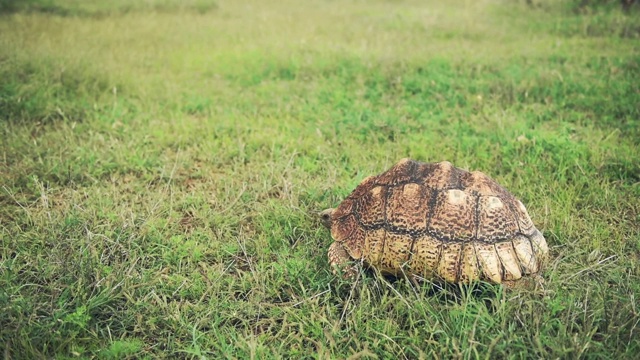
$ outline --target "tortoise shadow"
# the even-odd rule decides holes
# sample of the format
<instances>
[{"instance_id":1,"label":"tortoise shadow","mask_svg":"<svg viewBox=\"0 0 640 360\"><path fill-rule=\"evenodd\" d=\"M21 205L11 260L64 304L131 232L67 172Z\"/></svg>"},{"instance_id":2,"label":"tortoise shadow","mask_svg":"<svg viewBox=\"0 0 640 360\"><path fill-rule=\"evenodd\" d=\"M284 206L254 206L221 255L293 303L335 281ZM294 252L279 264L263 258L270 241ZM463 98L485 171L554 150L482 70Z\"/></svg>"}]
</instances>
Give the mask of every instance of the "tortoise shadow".
<instances>
[{"instance_id":1,"label":"tortoise shadow","mask_svg":"<svg viewBox=\"0 0 640 360\"><path fill-rule=\"evenodd\" d=\"M360 271L355 279L344 279L339 276L335 278L334 294L343 301L350 302L357 302L361 297L376 304L386 298L391 297L396 297L408 302L421 301L437 302L443 305L462 305L469 302L483 303L490 313L496 312L507 290L504 286L480 281L467 284L454 284L439 280L417 279L403 275L397 276L379 273L377 270L368 268ZM366 296L362 297L366 292L370 293Z\"/></svg>"}]
</instances>

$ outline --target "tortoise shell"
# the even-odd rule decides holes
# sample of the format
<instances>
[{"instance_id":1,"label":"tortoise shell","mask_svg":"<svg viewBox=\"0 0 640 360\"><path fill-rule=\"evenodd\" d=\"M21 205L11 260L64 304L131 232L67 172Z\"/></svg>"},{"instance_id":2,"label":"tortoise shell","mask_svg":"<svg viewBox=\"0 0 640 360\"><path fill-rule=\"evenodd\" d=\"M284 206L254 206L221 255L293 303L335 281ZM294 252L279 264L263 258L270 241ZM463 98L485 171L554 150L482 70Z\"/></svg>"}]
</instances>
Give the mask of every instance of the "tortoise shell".
<instances>
[{"instance_id":1,"label":"tortoise shell","mask_svg":"<svg viewBox=\"0 0 640 360\"><path fill-rule=\"evenodd\" d=\"M526 275L537 274L548 252L548 246L540 231L536 229L523 204L493 180L481 172L470 172L454 167L450 162L426 163L403 159L387 171L377 176L366 177L355 189L331 214L331 236L345 248L349 256L385 273L396 275L403 273L431 279L439 278L452 283L480 280L498 283L517 280Z\"/></svg>"}]
</instances>

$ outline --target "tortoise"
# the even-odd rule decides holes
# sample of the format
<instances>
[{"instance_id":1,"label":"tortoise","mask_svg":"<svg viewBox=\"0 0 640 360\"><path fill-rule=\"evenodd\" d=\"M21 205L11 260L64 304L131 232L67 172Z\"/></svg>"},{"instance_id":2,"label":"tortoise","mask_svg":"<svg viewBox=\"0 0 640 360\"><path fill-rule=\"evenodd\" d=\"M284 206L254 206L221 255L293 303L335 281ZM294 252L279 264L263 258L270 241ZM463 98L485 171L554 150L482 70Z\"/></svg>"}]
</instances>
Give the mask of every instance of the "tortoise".
<instances>
[{"instance_id":1,"label":"tortoise","mask_svg":"<svg viewBox=\"0 0 640 360\"><path fill-rule=\"evenodd\" d=\"M343 270L347 277L355 275L354 261L358 261L385 274L395 276L403 274L429 280L443 280L450 283L467 283L478 281L514 286L516 281L525 276L538 277L549 250L544 237L531 220L524 205L510 193L482 172L470 172L454 167L450 162L424 163L408 159L403 159L381 175L366 177L337 208L324 210L320 214L322 222L330 229L334 241L329 248L328 257L335 273Z\"/></svg>"}]
</instances>

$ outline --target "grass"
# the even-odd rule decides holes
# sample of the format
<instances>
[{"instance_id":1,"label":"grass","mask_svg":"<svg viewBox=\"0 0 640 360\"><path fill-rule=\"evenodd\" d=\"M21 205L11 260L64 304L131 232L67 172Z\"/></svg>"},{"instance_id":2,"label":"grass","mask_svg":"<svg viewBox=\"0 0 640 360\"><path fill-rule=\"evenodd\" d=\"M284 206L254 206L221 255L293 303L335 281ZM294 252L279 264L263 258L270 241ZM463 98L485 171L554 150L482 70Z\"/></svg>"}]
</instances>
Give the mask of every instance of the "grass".
<instances>
[{"instance_id":1,"label":"grass","mask_svg":"<svg viewBox=\"0 0 640 360\"><path fill-rule=\"evenodd\" d=\"M626 13L613 6L577 8L565 1L536 1L532 6L512 1L355 1L265 2L149 1L134 3L61 1L0 2L0 156L0 353L6 358L548 358L634 358L640 351L640 46L640 23L636 6ZM487 172L521 199L550 244L553 259L545 271L546 287L543 293L520 290L505 292L500 286L445 287L365 276L355 284L332 276L325 255L331 239L314 214L339 203L365 176L379 173L404 156L424 161L448 160L460 167Z\"/></svg>"}]
</instances>

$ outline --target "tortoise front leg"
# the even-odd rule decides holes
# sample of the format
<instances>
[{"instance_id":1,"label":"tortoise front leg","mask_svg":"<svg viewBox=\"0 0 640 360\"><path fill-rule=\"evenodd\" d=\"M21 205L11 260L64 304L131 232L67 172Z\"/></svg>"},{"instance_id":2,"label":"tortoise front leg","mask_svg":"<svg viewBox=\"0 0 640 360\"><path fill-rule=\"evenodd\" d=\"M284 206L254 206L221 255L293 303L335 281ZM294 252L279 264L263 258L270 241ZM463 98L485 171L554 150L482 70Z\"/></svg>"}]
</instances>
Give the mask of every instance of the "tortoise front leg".
<instances>
[{"instance_id":1,"label":"tortoise front leg","mask_svg":"<svg viewBox=\"0 0 640 360\"><path fill-rule=\"evenodd\" d=\"M352 265L352 259L342 244L338 242L333 242L329 248L328 253L329 263L333 270L333 273L337 275L340 272L342 272L345 278L351 278L357 274L357 267Z\"/></svg>"}]
</instances>

